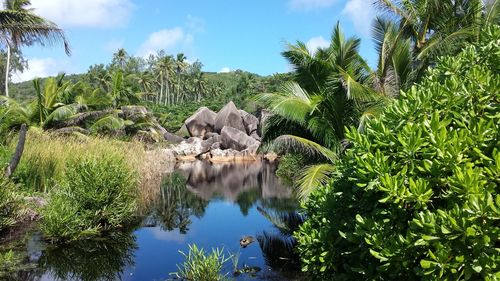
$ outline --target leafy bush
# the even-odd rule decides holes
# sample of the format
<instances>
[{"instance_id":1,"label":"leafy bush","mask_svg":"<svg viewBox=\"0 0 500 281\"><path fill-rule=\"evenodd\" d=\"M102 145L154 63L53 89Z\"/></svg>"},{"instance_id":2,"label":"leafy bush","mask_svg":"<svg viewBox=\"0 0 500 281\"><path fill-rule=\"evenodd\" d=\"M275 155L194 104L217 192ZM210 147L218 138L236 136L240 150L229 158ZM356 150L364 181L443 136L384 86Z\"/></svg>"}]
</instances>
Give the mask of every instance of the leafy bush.
<instances>
[{"instance_id":1,"label":"leafy bush","mask_svg":"<svg viewBox=\"0 0 500 281\"><path fill-rule=\"evenodd\" d=\"M351 128L347 134L351 146L342 161L337 164L337 174L328 185L316 191L305 205L308 219L296 234L299 244L298 249L303 262L303 269L321 280L500 280L500 187L500 99L499 95L500 35L498 27L494 27L482 36L486 41L478 47L470 46L456 57L443 58L419 85L413 87L390 106L380 118L368 122L363 133Z\"/></svg>"},{"instance_id":2,"label":"leafy bush","mask_svg":"<svg viewBox=\"0 0 500 281\"><path fill-rule=\"evenodd\" d=\"M290 153L281 157L278 168L276 171L276 175L283 179L289 183L293 183L295 179L297 179L298 175L298 171L300 171L305 165L306 161L305 156L297 153Z\"/></svg>"},{"instance_id":3,"label":"leafy bush","mask_svg":"<svg viewBox=\"0 0 500 281\"><path fill-rule=\"evenodd\" d=\"M68 164L64 174L63 182L60 189L52 193L49 204L42 212L43 216L42 230L46 236L53 240L72 240L97 235L113 229L120 228L133 220L137 206L136 195L137 177L127 166L124 158L120 158L113 155L103 155L99 156L89 156L73 161Z\"/></svg>"},{"instance_id":4,"label":"leafy bush","mask_svg":"<svg viewBox=\"0 0 500 281\"><path fill-rule=\"evenodd\" d=\"M18 217L19 216L20 200L19 196L15 192L13 184L4 179L0 175L0 233L9 227L15 224Z\"/></svg>"},{"instance_id":5,"label":"leafy bush","mask_svg":"<svg viewBox=\"0 0 500 281\"><path fill-rule=\"evenodd\" d=\"M184 280L211 281L218 281L223 280L226 278L220 273L224 264L231 258L224 258L223 250L217 249L213 249L211 254L208 255L203 249L199 249L195 244L189 246L189 251L187 255L181 251L180 253L186 258L182 265L178 265L178 272L174 273L175 277Z\"/></svg>"}]
</instances>

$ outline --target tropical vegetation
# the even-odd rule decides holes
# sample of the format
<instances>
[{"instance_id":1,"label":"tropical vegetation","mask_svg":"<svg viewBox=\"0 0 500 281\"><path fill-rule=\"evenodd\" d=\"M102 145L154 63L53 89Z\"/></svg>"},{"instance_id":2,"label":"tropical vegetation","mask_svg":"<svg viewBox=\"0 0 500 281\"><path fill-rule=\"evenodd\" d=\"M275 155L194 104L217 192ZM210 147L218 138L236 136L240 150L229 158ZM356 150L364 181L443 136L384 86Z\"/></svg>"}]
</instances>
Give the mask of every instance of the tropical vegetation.
<instances>
[{"instance_id":1,"label":"tropical vegetation","mask_svg":"<svg viewBox=\"0 0 500 281\"><path fill-rule=\"evenodd\" d=\"M347 280L358 279L381 280L497 280L500 274L498 248L500 204L499 189L500 158L499 147L500 101L498 92L500 79L498 70L500 30L498 26L490 26L481 34L480 43L466 47L459 55L440 59L434 67L428 71L421 82L400 94L400 98L392 103L381 115L366 122L362 132L353 126L345 132L351 145L342 159L335 162L335 174L326 185L315 191L304 206L308 219L295 234L299 242L298 250L303 262L303 269L319 280Z\"/></svg>"},{"instance_id":2,"label":"tropical vegetation","mask_svg":"<svg viewBox=\"0 0 500 281\"><path fill-rule=\"evenodd\" d=\"M427 67L435 64L438 57L444 54L456 54L465 44L478 41L485 26L498 23L499 17L498 1L434 1L430 0L414 1L398 1L380 0L375 3L386 15L377 17L373 23L373 38L378 55L377 67L373 71L359 54L360 39L354 38L345 38L338 24L333 30L329 46L310 51L304 42L291 43L282 54L294 68L292 82L285 84L279 92L261 94L257 97L274 115L264 130L264 141L268 143L267 147L279 151L300 153L310 155L300 166L308 165L297 177L300 197L307 198L313 188L326 182L335 169L333 164L349 145L345 137L345 127L354 126L363 132L366 120L379 115L383 108L399 95L400 90L407 90L416 82L420 80Z\"/></svg>"}]
</instances>

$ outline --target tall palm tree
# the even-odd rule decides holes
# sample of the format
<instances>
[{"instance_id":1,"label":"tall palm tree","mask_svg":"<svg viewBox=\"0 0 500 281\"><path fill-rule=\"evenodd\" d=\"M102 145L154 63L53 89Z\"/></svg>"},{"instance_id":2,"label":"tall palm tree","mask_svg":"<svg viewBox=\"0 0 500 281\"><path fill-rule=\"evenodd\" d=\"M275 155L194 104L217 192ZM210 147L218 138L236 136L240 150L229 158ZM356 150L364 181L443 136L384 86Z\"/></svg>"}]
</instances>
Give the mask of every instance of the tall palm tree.
<instances>
[{"instance_id":1,"label":"tall palm tree","mask_svg":"<svg viewBox=\"0 0 500 281\"><path fill-rule=\"evenodd\" d=\"M127 62L127 60L129 57L127 53L124 48L119 48L115 54L113 54L112 64L117 64L120 70L125 71L125 67Z\"/></svg>"},{"instance_id":2,"label":"tall palm tree","mask_svg":"<svg viewBox=\"0 0 500 281\"><path fill-rule=\"evenodd\" d=\"M156 69L157 68L158 75L160 79L160 94L158 103L162 102L163 95L165 91L164 106L173 102L173 97L170 96L170 91L171 79L174 68L173 60L172 56L166 55L162 56L158 58Z\"/></svg>"},{"instance_id":3,"label":"tall palm tree","mask_svg":"<svg viewBox=\"0 0 500 281\"><path fill-rule=\"evenodd\" d=\"M286 83L280 92L261 94L257 97L275 116L264 127L264 141L270 142L275 149L299 150L321 158L328 162L310 166L303 171L301 176L299 194L302 198L306 198L313 188L326 180L328 175L333 172L334 168L332 164L342 150L342 142L345 137L344 130L345 126L358 126L362 116L368 114L384 99L384 95L370 88L370 70L366 63L359 54L360 39L356 38L345 38L338 23L332 33L330 46L311 53L303 42L299 42L295 45L289 45L287 50L281 54L294 66L294 82Z\"/></svg>"},{"instance_id":4,"label":"tall palm tree","mask_svg":"<svg viewBox=\"0 0 500 281\"><path fill-rule=\"evenodd\" d=\"M181 85L181 77L182 73L186 66L187 65L185 61L186 60L186 56L182 53L178 53L176 57L176 69L178 81L177 88L177 94L176 103L180 102L179 101Z\"/></svg>"},{"instance_id":5,"label":"tall palm tree","mask_svg":"<svg viewBox=\"0 0 500 281\"><path fill-rule=\"evenodd\" d=\"M0 35L5 43L7 50L7 56L5 84L5 95L8 96L8 83L10 68L10 59L11 49L16 49L20 46L38 44L42 46L62 42L68 55L70 54L70 48L62 29L58 28L57 25L35 14L29 7L31 4L30 0L6 0L4 3L4 10L0 10Z\"/></svg>"}]
</instances>

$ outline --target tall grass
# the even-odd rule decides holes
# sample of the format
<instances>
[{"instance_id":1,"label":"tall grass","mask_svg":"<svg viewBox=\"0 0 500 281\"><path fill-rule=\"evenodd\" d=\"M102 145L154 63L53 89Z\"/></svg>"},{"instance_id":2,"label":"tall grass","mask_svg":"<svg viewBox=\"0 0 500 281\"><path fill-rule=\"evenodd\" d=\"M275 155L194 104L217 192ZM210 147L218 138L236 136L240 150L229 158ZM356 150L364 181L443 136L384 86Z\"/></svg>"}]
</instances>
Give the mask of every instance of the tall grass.
<instances>
[{"instance_id":1,"label":"tall grass","mask_svg":"<svg viewBox=\"0 0 500 281\"><path fill-rule=\"evenodd\" d=\"M13 184L9 182L0 175L0 234L9 227L13 226L17 221L20 216L20 198L15 192Z\"/></svg>"},{"instance_id":2,"label":"tall grass","mask_svg":"<svg viewBox=\"0 0 500 281\"><path fill-rule=\"evenodd\" d=\"M140 143L126 142L106 138L88 137L60 136L36 130L30 130L28 134L24 153L18 168L14 176L17 181L21 183L30 191L44 192L48 192L61 183L66 169L69 163L75 163L83 157L105 156L108 158L117 158L124 159L124 165L129 169L134 170L138 170L143 163L145 152L143 147Z\"/></svg>"}]
</instances>

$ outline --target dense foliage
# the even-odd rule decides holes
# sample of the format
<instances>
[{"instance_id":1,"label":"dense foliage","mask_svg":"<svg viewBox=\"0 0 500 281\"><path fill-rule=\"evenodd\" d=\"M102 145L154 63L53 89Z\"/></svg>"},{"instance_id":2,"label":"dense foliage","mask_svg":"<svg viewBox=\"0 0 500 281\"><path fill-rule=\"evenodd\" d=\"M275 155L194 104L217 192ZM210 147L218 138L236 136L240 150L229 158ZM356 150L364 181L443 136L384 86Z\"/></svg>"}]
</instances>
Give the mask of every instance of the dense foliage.
<instances>
[{"instance_id":1,"label":"dense foliage","mask_svg":"<svg viewBox=\"0 0 500 281\"><path fill-rule=\"evenodd\" d=\"M314 192L305 207L308 219L296 234L304 270L311 273L317 280L468 280L498 280L500 276L499 238L500 234L500 98L499 94L500 30L496 25L480 36L482 43L477 46L469 46L457 56L442 58L420 83L405 92L379 117L368 122L362 132L352 128L346 133L350 146L343 160L336 163L336 174L327 185Z\"/></svg>"},{"instance_id":2,"label":"dense foliage","mask_svg":"<svg viewBox=\"0 0 500 281\"><path fill-rule=\"evenodd\" d=\"M125 159L103 155L101 156L85 157L69 163L64 175L63 182L59 190L51 194L50 203L43 211L43 217L42 230L46 236L54 240L72 240L100 234L107 231L122 227L134 219L137 206L136 199L136 176L124 163Z\"/></svg>"}]
</instances>

